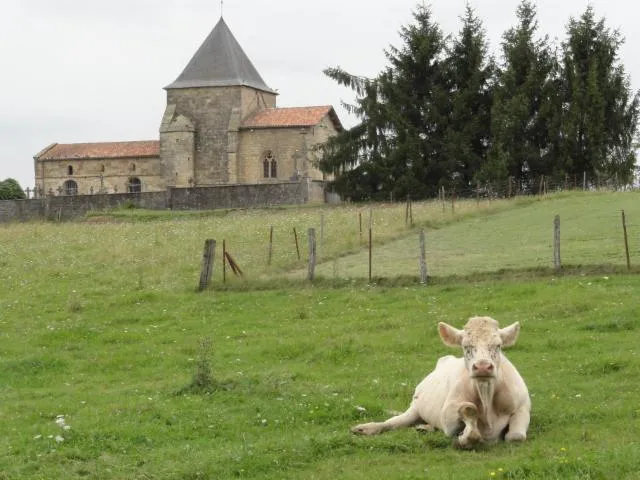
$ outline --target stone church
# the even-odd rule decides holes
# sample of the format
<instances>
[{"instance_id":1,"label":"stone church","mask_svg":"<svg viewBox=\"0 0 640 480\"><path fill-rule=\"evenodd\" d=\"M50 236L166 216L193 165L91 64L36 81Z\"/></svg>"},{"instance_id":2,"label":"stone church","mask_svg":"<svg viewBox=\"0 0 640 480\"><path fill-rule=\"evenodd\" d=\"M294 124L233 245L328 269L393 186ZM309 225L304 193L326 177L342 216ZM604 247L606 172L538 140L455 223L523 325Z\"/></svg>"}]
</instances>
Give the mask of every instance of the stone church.
<instances>
[{"instance_id":1,"label":"stone church","mask_svg":"<svg viewBox=\"0 0 640 480\"><path fill-rule=\"evenodd\" d=\"M332 105L285 108L276 107L277 92L266 84L233 35L222 17L221 18L176 80L166 87L167 103L160 125L159 140L68 144L53 143L34 156L36 187L39 196L162 191L172 187L180 188L301 181L321 181L326 179L317 167L317 146L344 129Z\"/></svg>"}]
</instances>

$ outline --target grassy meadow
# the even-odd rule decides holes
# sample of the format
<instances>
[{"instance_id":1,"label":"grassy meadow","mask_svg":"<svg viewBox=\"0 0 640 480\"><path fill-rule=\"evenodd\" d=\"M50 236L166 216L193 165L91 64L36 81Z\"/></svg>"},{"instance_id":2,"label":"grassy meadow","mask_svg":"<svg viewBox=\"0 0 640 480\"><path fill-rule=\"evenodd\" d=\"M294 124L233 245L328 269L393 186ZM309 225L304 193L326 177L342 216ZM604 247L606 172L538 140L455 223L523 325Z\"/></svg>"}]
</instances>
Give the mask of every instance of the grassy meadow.
<instances>
[{"instance_id":1,"label":"grassy meadow","mask_svg":"<svg viewBox=\"0 0 640 480\"><path fill-rule=\"evenodd\" d=\"M435 202L413 203L414 227L405 226L405 205L373 205L374 249L381 277L373 285L361 280L358 214L368 229L368 207L301 208L180 214L127 210L92 216L79 222L0 225L0 415L5 432L0 438L0 479L368 479L379 476L402 479L640 479L640 405L638 401L640 276L626 272L619 213L626 209L633 263L640 223L640 196L635 193L611 194L577 194L485 203L459 202L454 213ZM523 445L500 444L470 452L455 450L442 434L402 430L367 439L351 435L348 427L363 421L376 420L407 406L414 387L442 355L454 352L440 342L435 325L442 320L460 327L473 314L489 314L505 324L518 320L523 326L518 344L506 352L526 379L534 402L529 438ZM220 265L216 266L213 290L195 294L204 238L224 239L248 280L230 279L222 286ZM291 232L319 226L324 225L319 282L311 284L294 277L305 269L306 243L300 234L301 261L297 259ZM427 230L433 285L420 286L409 269L416 260L412 250L420 227ZM563 258L572 274L552 272L551 227L555 213L562 216ZM275 232L272 265L266 265L266 244L272 224Z\"/></svg>"}]
</instances>

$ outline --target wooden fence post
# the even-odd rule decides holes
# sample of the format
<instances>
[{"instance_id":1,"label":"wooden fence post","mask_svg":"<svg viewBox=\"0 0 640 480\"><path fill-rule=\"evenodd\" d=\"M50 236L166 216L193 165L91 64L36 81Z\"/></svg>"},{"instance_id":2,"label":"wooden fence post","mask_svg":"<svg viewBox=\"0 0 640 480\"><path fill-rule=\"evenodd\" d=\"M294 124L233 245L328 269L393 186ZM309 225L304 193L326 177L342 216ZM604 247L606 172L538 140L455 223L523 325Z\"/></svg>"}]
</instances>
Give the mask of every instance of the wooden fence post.
<instances>
[{"instance_id":1,"label":"wooden fence post","mask_svg":"<svg viewBox=\"0 0 640 480\"><path fill-rule=\"evenodd\" d=\"M215 254L215 249L216 241L212 239L205 240L203 256L202 261L202 267L198 289L198 291L202 291L206 289L209 285L213 274L213 269Z\"/></svg>"},{"instance_id":2,"label":"wooden fence post","mask_svg":"<svg viewBox=\"0 0 640 480\"><path fill-rule=\"evenodd\" d=\"M626 260L628 270L632 269L631 268L629 249L627 231L625 213L623 209L622 211L622 220L624 239L625 248Z\"/></svg>"},{"instance_id":3,"label":"wooden fence post","mask_svg":"<svg viewBox=\"0 0 640 480\"><path fill-rule=\"evenodd\" d=\"M308 231L309 258L308 273L308 280L313 281L315 275L316 253L316 243L315 228L309 228Z\"/></svg>"},{"instance_id":4,"label":"wooden fence post","mask_svg":"<svg viewBox=\"0 0 640 480\"><path fill-rule=\"evenodd\" d=\"M272 258L273 242L273 231L274 227L270 226L269 240L268 249L268 264L270 267Z\"/></svg>"},{"instance_id":5,"label":"wooden fence post","mask_svg":"<svg viewBox=\"0 0 640 480\"><path fill-rule=\"evenodd\" d=\"M554 219L554 267L556 271L561 269L560 244L560 216L556 215Z\"/></svg>"},{"instance_id":6,"label":"wooden fence post","mask_svg":"<svg viewBox=\"0 0 640 480\"><path fill-rule=\"evenodd\" d=\"M372 228L369 228L369 239L368 252L369 256L368 267L368 273L369 283L371 283L372 277Z\"/></svg>"},{"instance_id":7,"label":"wooden fence post","mask_svg":"<svg viewBox=\"0 0 640 480\"><path fill-rule=\"evenodd\" d=\"M223 239L223 248L222 263L222 267L223 283L226 283L226 240Z\"/></svg>"},{"instance_id":8,"label":"wooden fence post","mask_svg":"<svg viewBox=\"0 0 640 480\"><path fill-rule=\"evenodd\" d=\"M296 229L294 226L293 231L297 255L297 259L300 260L300 252L298 238Z\"/></svg>"},{"instance_id":9,"label":"wooden fence post","mask_svg":"<svg viewBox=\"0 0 640 480\"><path fill-rule=\"evenodd\" d=\"M423 228L419 233L420 251L420 280L421 284L426 285L427 283L427 269L426 260L425 233Z\"/></svg>"},{"instance_id":10,"label":"wooden fence post","mask_svg":"<svg viewBox=\"0 0 640 480\"><path fill-rule=\"evenodd\" d=\"M318 250L319 250L318 256L322 256L323 251L324 235L324 212L321 212L320 221L320 238Z\"/></svg>"}]
</instances>

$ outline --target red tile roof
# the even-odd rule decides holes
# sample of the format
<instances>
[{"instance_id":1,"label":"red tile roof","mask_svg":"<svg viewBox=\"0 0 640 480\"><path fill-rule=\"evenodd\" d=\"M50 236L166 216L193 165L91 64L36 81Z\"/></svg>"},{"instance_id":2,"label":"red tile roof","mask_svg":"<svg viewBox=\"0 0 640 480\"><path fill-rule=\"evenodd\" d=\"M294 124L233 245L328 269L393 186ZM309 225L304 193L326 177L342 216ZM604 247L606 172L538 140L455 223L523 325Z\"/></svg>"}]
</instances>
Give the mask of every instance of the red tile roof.
<instances>
[{"instance_id":1,"label":"red tile roof","mask_svg":"<svg viewBox=\"0 0 640 480\"><path fill-rule=\"evenodd\" d=\"M155 157L159 156L159 141L154 140L150 141L107 142L95 143L85 143L63 144L54 143L37 154L35 158L39 160L56 160L114 158Z\"/></svg>"},{"instance_id":2,"label":"red tile roof","mask_svg":"<svg viewBox=\"0 0 640 480\"><path fill-rule=\"evenodd\" d=\"M298 127L309 127L318 125L326 115L329 115L337 130L340 132L343 128L332 106L327 106L295 107L265 109L257 113L243 122L242 128Z\"/></svg>"}]
</instances>

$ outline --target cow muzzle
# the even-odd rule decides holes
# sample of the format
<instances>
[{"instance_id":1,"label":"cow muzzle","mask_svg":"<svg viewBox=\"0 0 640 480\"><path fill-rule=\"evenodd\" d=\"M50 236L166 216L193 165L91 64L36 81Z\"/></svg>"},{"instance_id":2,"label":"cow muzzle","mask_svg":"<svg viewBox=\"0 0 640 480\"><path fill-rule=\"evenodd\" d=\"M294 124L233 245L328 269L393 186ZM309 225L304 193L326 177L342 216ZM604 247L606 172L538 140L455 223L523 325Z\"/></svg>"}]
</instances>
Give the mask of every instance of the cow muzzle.
<instances>
[{"instance_id":1,"label":"cow muzzle","mask_svg":"<svg viewBox=\"0 0 640 480\"><path fill-rule=\"evenodd\" d=\"M481 360L473 363L472 368L471 376L475 378L492 378L496 376L495 370L495 366L492 362L485 360Z\"/></svg>"}]
</instances>

